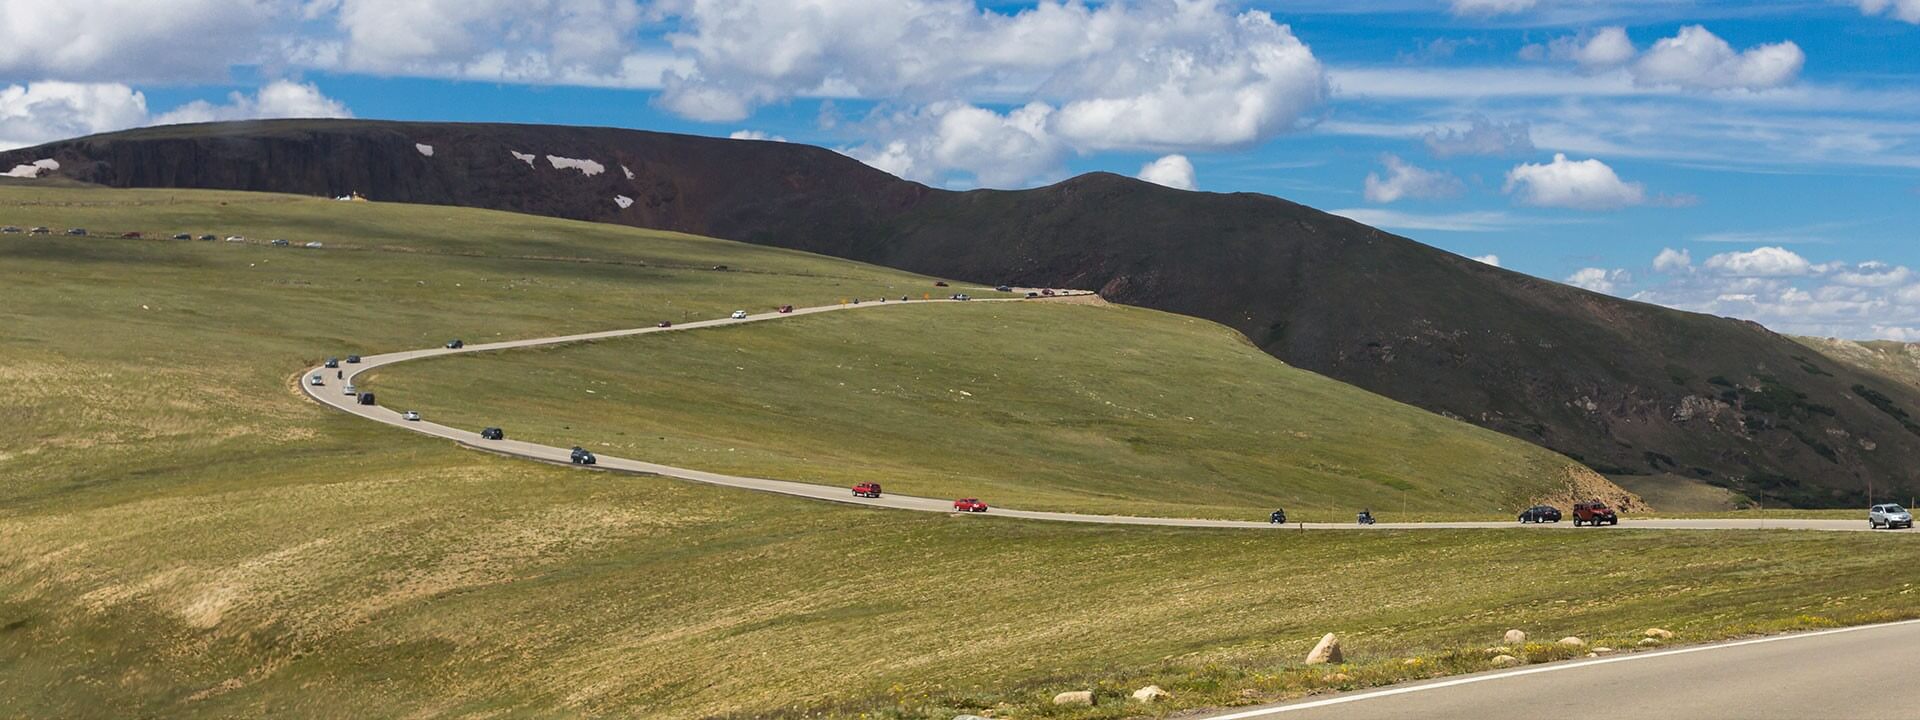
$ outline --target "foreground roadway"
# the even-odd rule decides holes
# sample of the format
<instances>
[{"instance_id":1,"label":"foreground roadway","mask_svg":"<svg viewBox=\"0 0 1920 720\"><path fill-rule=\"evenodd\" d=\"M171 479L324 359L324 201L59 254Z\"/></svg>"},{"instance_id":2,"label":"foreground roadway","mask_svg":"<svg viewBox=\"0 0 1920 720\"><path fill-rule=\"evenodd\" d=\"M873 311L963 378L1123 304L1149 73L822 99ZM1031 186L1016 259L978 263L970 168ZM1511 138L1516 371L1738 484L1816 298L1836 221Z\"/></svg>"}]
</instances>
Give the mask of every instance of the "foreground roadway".
<instances>
[{"instance_id":1,"label":"foreground roadway","mask_svg":"<svg viewBox=\"0 0 1920 720\"><path fill-rule=\"evenodd\" d=\"M1537 720L1544 717L1589 717L1610 720L1792 720L1820 718L1919 718L1909 699L1920 663L1920 619L1530 666L1201 716L1205 720L1378 720L1450 718L1485 720Z\"/></svg>"},{"instance_id":2,"label":"foreground roadway","mask_svg":"<svg viewBox=\"0 0 1920 720\"><path fill-rule=\"evenodd\" d=\"M509 439L496 441L482 439L476 429L453 428L426 420L406 421L399 412L379 405L360 405L342 389L362 373L401 362L452 355L582 342L767 321L828 312L912 305L994 302L1048 302L1051 298L1032 300L1013 298L958 301L945 299L893 301L797 308L790 313L766 312L735 320L726 318L676 324L667 328L649 327L500 342L469 344L456 350L442 347L365 356L360 364L342 364L339 370L345 378L336 378L335 369L314 366L298 376L299 386L308 396L328 406L378 422L453 441L485 451L547 462L569 464L571 449ZM638 473L806 498L902 510L953 513L952 500L898 495L869 498L853 497L849 488L714 473L597 454L597 469ZM1293 523L1282 526L1266 522L1103 515L1022 510L994 507L987 515L1034 520L1127 525L1280 530L1350 530L1571 528L1571 523L1525 525L1509 522L1380 523L1369 527L1346 523ZM1787 529L1833 531L1867 531L1866 521L1806 519L1623 520L1619 528L1674 530L1722 530ZM322 376L326 385L311 386L307 379L315 373ZM1090 294L1076 291L1058 298L1070 298Z\"/></svg>"}]
</instances>

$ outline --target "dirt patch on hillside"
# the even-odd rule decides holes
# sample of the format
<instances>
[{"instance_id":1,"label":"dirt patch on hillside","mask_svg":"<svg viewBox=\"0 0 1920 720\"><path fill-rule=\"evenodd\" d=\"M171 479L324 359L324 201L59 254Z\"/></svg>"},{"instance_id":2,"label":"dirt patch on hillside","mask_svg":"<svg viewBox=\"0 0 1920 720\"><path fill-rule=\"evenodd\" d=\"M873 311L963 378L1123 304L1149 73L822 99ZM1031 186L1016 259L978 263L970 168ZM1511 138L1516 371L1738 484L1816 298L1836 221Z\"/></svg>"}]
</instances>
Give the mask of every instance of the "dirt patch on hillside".
<instances>
[{"instance_id":1,"label":"dirt patch on hillside","mask_svg":"<svg viewBox=\"0 0 1920 720\"><path fill-rule=\"evenodd\" d=\"M1534 503L1554 506L1569 512L1574 503L1598 500L1623 513L1641 511L1647 511L1653 509L1639 495L1624 488L1586 467L1574 465L1566 468L1565 486L1561 491L1534 499Z\"/></svg>"}]
</instances>

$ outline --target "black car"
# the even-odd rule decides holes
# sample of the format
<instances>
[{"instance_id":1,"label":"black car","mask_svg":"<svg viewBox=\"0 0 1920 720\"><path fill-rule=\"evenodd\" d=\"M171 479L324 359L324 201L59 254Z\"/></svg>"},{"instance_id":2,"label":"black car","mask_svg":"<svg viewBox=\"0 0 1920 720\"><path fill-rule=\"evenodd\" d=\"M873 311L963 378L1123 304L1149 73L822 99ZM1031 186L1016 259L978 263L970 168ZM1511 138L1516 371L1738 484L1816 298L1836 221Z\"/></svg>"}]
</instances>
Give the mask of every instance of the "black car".
<instances>
[{"instance_id":1,"label":"black car","mask_svg":"<svg viewBox=\"0 0 1920 720\"><path fill-rule=\"evenodd\" d=\"M1556 523L1562 520L1562 513L1557 507L1544 505L1537 505L1519 513L1518 520L1522 523L1537 523L1552 522Z\"/></svg>"},{"instance_id":2,"label":"black car","mask_svg":"<svg viewBox=\"0 0 1920 720\"><path fill-rule=\"evenodd\" d=\"M217 239L216 236L209 234L203 234L198 237L198 240L203 241L214 241Z\"/></svg>"},{"instance_id":3,"label":"black car","mask_svg":"<svg viewBox=\"0 0 1920 720\"><path fill-rule=\"evenodd\" d=\"M590 465L596 464L597 460L593 453L575 445L572 449L570 460L573 464Z\"/></svg>"},{"instance_id":4,"label":"black car","mask_svg":"<svg viewBox=\"0 0 1920 720\"><path fill-rule=\"evenodd\" d=\"M348 355L345 361L349 364L357 364L361 362L361 357L357 355Z\"/></svg>"},{"instance_id":5,"label":"black car","mask_svg":"<svg viewBox=\"0 0 1920 720\"><path fill-rule=\"evenodd\" d=\"M1283 524L1287 522L1286 514L1284 509L1276 509L1270 514L1269 521L1272 524Z\"/></svg>"},{"instance_id":6,"label":"black car","mask_svg":"<svg viewBox=\"0 0 1920 720\"><path fill-rule=\"evenodd\" d=\"M1006 285L1001 285L994 288L999 292L1011 292L1011 287Z\"/></svg>"},{"instance_id":7,"label":"black car","mask_svg":"<svg viewBox=\"0 0 1920 720\"><path fill-rule=\"evenodd\" d=\"M371 392L363 392L358 397L358 403L361 405L375 405L375 394Z\"/></svg>"},{"instance_id":8,"label":"black car","mask_svg":"<svg viewBox=\"0 0 1920 720\"><path fill-rule=\"evenodd\" d=\"M503 440L504 436L503 429L496 427L487 427L482 430L480 434L482 439L491 440Z\"/></svg>"},{"instance_id":9,"label":"black car","mask_svg":"<svg viewBox=\"0 0 1920 720\"><path fill-rule=\"evenodd\" d=\"M180 234L175 234L171 236L171 239L176 240L192 240L191 235L182 233Z\"/></svg>"},{"instance_id":10,"label":"black car","mask_svg":"<svg viewBox=\"0 0 1920 720\"><path fill-rule=\"evenodd\" d=\"M448 341L444 346L449 349L459 349L464 347L464 342L459 339L455 339Z\"/></svg>"},{"instance_id":11,"label":"black car","mask_svg":"<svg viewBox=\"0 0 1920 720\"><path fill-rule=\"evenodd\" d=\"M325 362L324 367L329 368L339 368L339 359L330 357Z\"/></svg>"}]
</instances>

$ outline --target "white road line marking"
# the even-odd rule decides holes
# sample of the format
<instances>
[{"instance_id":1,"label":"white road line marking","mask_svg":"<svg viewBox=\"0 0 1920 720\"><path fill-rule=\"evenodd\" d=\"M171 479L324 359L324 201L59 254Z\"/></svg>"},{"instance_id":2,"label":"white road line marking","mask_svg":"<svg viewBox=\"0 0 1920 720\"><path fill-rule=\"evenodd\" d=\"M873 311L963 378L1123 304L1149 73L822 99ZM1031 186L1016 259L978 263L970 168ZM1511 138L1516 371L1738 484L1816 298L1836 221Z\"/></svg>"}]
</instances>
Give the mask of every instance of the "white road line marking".
<instances>
[{"instance_id":1,"label":"white road line marking","mask_svg":"<svg viewBox=\"0 0 1920 720\"><path fill-rule=\"evenodd\" d=\"M1920 619L1909 620L1766 637L1723 643L1651 652L1637 653L1570 663L1545 665L1502 672L1458 678L1411 686L1384 689L1294 704L1203 717L1199 720L1242 720L1344 704L1392 696L1422 692L1522 676L1587 668L1609 664L1644 660L1762 644L1917 624Z\"/></svg>"}]
</instances>

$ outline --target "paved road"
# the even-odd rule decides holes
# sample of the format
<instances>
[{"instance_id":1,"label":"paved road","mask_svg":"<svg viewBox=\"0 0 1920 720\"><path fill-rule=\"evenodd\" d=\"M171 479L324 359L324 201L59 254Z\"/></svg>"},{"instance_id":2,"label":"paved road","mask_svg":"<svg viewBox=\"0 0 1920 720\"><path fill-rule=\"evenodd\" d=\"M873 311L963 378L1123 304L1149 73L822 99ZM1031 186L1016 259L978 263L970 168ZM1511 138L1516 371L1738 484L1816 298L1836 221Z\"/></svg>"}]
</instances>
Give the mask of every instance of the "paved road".
<instances>
[{"instance_id":1,"label":"paved road","mask_svg":"<svg viewBox=\"0 0 1920 720\"><path fill-rule=\"evenodd\" d=\"M790 313L765 312L740 320L724 318L675 324L670 328L649 327L510 341L470 344L460 349L434 348L365 356L360 364L341 364L345 379L336 379L335 370L316 366L299 375L300 387L311 397L327 405L381 423L455 441L479 449L541 461L569 463L570 449L514 440L496 441L480 439L477 430L449 427L426 420L406 422L398 411L381 406L362 406L343 390L360 373L401 362L449 355L580 342L760 322L829 312L913 305L958 303L963 301L940 299L878 302L799 308ZM952 500L888 494L880 498L854 498L848 488L721 474L597 454L598 469L650 474L691 481L817 499L904 510L952 512ZM1021 510L995 507L988 514L1000 517L1086 523L1279 530L1508 529L1571 529L1570 523L1523 526L1508 522L1381 523L1364 527L1348 523L1296 523L1277 527L1266 522L1100 515ZM1786 529L1840 531L1867 531L1865 520L1694 520L1622 519L1619 529L1712 530L1739 529ZM1014 298L973 300L964 302L1049 302ZM326 385L311 386L306 379L315 374L321 375ZM1079 290L1065 297L1089 294Z\"/></svg>"},{"instance_id":2,"label":"paved road","mask_svg":"<svg viewBox=\"0 0 1920 720\"><path fill-rule=\"evenodd\" d=\"M1377 720L1451 718L1486 720L1530 720L1559 716L1604 718L1608 720L1762 720L1920 717L1910 698L1920 669L1920 620L1762 638L1518 668L1202 716L1205 720Z\"/></svg>"}]
</instances>

